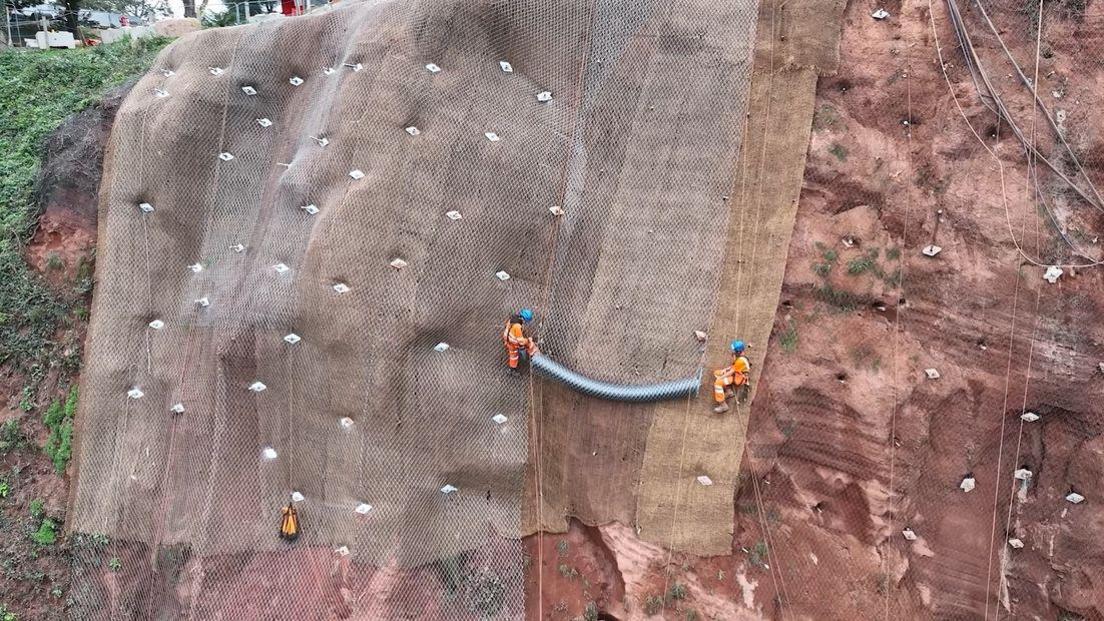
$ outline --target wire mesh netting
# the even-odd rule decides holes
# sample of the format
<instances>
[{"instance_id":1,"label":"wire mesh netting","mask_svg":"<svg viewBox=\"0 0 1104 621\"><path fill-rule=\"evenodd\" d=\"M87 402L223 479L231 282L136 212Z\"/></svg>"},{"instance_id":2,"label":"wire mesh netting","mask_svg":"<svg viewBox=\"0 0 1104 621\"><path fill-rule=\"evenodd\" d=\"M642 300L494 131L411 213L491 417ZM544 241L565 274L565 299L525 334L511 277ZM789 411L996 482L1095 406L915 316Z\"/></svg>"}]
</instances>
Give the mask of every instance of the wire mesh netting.
<instances>
[{"instance_id":1,"label":"wire mesh netting","mask_svg":"<svg viewBox=\"0 0 1104 621\"><path fill-rule=\"evenodd\" d=\"M135 88L118 115L105 168L96 294L82 397L71 517L75 618L518 618L523 616L522 488L528 450L525 382L506 370L499 334L506 316L521 306L536 306L551 351L611 379L684 377L695 373L700 353L686 324L707 321L726 229L726 199L744 111L755 4L520 2L366 2L307 17L201 32L170 46ZM293 544L277 537L282 511L290 502L302 522ZM598 325L616 317L641 338L617 343Z\"/></svg>"}]
</instances>

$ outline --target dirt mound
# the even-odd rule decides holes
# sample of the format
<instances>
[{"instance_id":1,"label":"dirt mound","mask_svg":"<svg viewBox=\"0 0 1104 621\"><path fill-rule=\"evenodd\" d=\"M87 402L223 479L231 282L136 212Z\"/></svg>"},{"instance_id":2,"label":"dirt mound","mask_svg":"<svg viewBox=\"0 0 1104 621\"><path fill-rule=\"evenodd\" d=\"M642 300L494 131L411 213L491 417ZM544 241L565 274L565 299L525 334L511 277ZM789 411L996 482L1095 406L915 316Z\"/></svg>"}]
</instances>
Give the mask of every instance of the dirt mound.
<instances>
[{"instance_id":1,"label":"dirt mound","mask_svg":"<svg viewBox=\"0 0 1104 621\"><path fill-rule=\"evenodd\" d=\"M115 115L133 85L128 84L110 91L95 105L67 119L47 140L43 148L44 156L36 181L36 194L40 211L36 232L25 254L28 263L55 285L70 281L79 276L90 278L96 235L98 198L102 174L104 154Z\"/></svg>"}]
</instances>

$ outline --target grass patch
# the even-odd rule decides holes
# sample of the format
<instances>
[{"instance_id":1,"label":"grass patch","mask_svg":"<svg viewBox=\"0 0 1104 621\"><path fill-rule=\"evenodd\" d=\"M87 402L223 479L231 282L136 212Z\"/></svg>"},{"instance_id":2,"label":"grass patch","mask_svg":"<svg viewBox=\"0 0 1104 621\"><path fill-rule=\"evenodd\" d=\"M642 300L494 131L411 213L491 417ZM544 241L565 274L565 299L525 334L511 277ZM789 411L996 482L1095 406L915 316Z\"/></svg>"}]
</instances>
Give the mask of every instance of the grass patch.
<instances>
[{"instance_id":1,"label":"grass patch","mask_svg":"<svg viewBox=\"0 0 1104 621\"><path fill-rule=\"evenodd\" d=\"M821 257L822 262L814 262L812 269L818 275L825 278L829 275L838 258L838 254L836 250L829 248L820 242L816 242L815 246Z\"/></svg>"},{"instance_id":2,"label":"grass patch","mask_svg":"<svg viewBox=\"0 0 1104 621\"><path fill-rule=\"evenodd\" d=\"M846 161L848 153L847 149L838 143L835 143L830 147L829 152L842 162Z\"/></svg>"},{"instance_id":3,"label":"grass patch","mask_svg":"<svg viewBox=\"0 0 1104 621\"><path fill-rule=\"evenodd\" d=\"M786 330L782 332L779 338L780 345L783 351L787 353L794 353L797 348L799 338L796 326L792 321L788 322Z\"/></svg>"},{"instance_id":4,"label":"grass patch","mask_svg":"<svg viewBox=\"0 0 1104 621\"><path fill-rule=\"evenodd\" d=\"M18 371L45 367L57 348L55 334L77 299L65 299L51 291L29 270L22 257L22 246L28 241L38 217L34 185L45 139L70 115L94 104L106 91L143 72L150 66L157 53L170 39L150 38L107 45L73 50L41 51L9 50L0 52L0 365L10 364ZM44 371L36 374L38 380L45 375Z\"/></svg>"},{"instance_id":5,"label":"grass patch","mask_svg":"<svg viewBox=\"0 0 1104 621\"><path fill-rule=\"evenodd\" d=\"M831 284L825 283L824 285L814 289L815 296L823 302L836 309L842 312L851 312L858 308L863 302L863 298L853 293L834 288Z\"/></svg>"},{"instance_id":6,"label":"grass patch","mask_svg":"<svg viewBox=\"0 0 1104 621\"><path fill-rule=\"evenodd\" d=\"M20 427L18 419L10 419L0 425L0 456L23 447L28 443Z\"/></svg>"},{"instance_id":7,"label":"grass patch","mask_svg":"<svg viewBox=\"0 0 1104 621\"><path fill-rule=\"evenodd\" d=\"M766 560L768 557L769 549L767 545L764 541L758 541L752 548L749 553L749 562L754 566L762 568L766 567Z\"/></svg>"},{"instance_id":8,"label":"grass patch","mask_svg":"<svg viewBox=\"0 0 1104 621\"><path fill-rule=\"evenodd\" d=\"M877 259L879 254L879 250L875 248L870 250L865 254L848 261L848 274L855 276L871 270L878 272L877 265Z\"/></svg>"},{"instance_id":9,"label":"grass patch","mask_svg":"<svg viewBox=\"0 0 1104 621\"><path fill-rule=\"evenodd\" d=\"M53 520L46 518L41 523L39 528L31 537L34 542L39 545L45 547L53 544L57 541L56 525Z\"/></svg>"},{"instance_id":10,"label":"grass patch","mask_svg":"<svg viewBox=\"0 0 1104 621\"><path fill-rule=\"evenodd\" d=\"M64 403L58 400L51 404L44 415L43 421L49 433L46 443L42 450L52 459L57 474L62 474L65 470L72 453L73 422L76 411L78 399L78 387L72 386Z\"/></svg>"},{"instance_id":11,"label":"grass patch","mask_svg":"<svg viewBox=\"0 0 1104 621\"><path fill-rule=\"evenodd\" d=\"M833 129L840 120L838 112L831 105L825 104L814 111L813 127L818 130L826 130Z\"/></svg>"},{"instance_id":12,"label":"grass patch","mask_svg":"<svg viewBox=\"0 0 1104 621\"><path fill-rule=\"evenodd\" d=\"M688 593L686 586L677 582L670 587L668 594L668 598L672 601L679 601L683 600L687 597Z\"/></svg>"},{"instance_id":13,"label":"grass patch","mask_svg":"<svg viewBox=\"0 0 1104 621\"><path fill-rule=\"evenodd\" d=\"M660 597L656 595L652 595L647 597L644 603L644 610L646 615L653 616L659 613L664 607L664 600Z\"/></svg>"}]
</instances>

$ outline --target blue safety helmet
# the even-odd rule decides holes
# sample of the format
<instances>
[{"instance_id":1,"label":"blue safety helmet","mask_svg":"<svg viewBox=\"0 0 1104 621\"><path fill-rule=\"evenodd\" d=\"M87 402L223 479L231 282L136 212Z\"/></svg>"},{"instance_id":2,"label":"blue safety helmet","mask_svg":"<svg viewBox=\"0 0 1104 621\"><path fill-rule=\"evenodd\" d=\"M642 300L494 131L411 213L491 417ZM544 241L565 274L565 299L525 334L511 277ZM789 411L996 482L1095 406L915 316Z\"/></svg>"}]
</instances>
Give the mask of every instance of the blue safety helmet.
<instances>
[{"instance_id":1,"label":"blue safety helmet","mask_svg":"<svg viewBox=\"0 0 1104 621\"><path fill-rule=\"evenodd\" d=\"M526 308L519 311L519 316L526 322L532 321L534 315L531 309Z\"/></svg>"},{"instance_id":2,"label":"blue safety helmet","mask_svg":"<svg viewBox=\"0 0 1104 621\"><path fill-rule=\"evenodd\" d=\"M746 347L746 344L741 340L733 340L730 345L731 351L735 354L742 354Z\"/></svg>"}]
</instances>

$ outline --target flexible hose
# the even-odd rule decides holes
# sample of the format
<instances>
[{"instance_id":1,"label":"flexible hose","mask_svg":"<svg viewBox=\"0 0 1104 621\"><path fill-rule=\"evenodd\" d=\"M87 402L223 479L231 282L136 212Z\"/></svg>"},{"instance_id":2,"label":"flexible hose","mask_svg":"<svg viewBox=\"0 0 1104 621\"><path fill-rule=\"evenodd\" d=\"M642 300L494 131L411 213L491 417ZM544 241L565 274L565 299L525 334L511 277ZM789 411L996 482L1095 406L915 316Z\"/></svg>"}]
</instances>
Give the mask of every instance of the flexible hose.
<instances>
[{"instance_id":1,"label":"flexible hose","mask_svg":"<svg viewBox=\"0 0 1104 621\"><path fill-rule=\"evenodd\" d=\"M683 379L651 384L636 385L618 384L596 380L586 377L556 362L546 355L538 353L531 358L531 368L545 376L558 381L575 391L591 397L615 401L632 402L651 402L676 399L696 394L701 384L701 370L696 376Z\"/></svg>"}]
</instances>

